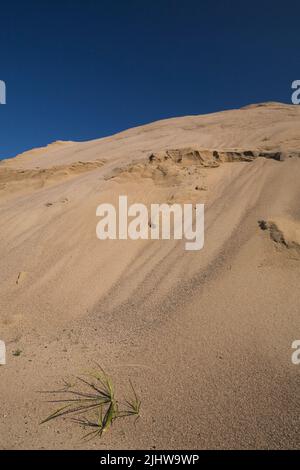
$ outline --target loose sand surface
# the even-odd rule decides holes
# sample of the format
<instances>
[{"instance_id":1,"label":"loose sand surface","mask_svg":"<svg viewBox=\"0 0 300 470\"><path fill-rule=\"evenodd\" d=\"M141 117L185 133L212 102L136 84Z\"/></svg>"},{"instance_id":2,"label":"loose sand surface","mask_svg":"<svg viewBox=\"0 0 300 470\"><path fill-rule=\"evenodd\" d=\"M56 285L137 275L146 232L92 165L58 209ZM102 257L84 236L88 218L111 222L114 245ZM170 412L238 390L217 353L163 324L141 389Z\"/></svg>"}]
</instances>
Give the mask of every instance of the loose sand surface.
<instances>
[{"instance_id":1,"label":"loose sand surface","mask_svg":"<svg viewBox=\"0 0 300 470\"><path fill-rule=\"evenodd\" d=\"M300 337L300 205L300 108L273 102L209 115L174 118L139 127L105 138L88 142L56 142L44 148L36 149L0 163L0 339L6 342L8 363L0 368L0 449L121 448L127 449L252 448L297 448L300 444L300 368L291 363L291 343ZM54 409L38 391L60 388L62 382L93 368L96 360L112 377L120 397L130 393L129 377L142 400L140 420L120 420L102 438L84 442L82 429L68 420L51 421L43 425L38 423ZM184 240L98 240L96 236L96 208L102 201L117 205L119 195L127 195L129 203L205 203L205 245L201 251L185 251Z\"/></svg>"}]
</instances>

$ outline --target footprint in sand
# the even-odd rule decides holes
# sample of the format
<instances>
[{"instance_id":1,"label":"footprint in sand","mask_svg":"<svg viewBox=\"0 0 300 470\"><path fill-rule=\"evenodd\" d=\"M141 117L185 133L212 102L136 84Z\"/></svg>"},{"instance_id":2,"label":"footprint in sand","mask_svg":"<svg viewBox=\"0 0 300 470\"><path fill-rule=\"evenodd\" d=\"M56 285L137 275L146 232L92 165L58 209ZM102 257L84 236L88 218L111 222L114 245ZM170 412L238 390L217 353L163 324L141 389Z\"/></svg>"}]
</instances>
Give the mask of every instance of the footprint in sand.
<instances>
[{"instance_id":1,"label":"footprint in sand","mask_svg":"<svg viewBox=\"0 0 300 470\"><path fill-rule=\"evenodd\" d=\"M277 218L270 221L264 220L259 220L258 224L261 229L269 232L272 241L289 249L295 249L299 254L300 248L300 222L289 218L284 218L280 217L282 218Z\"/></svg>"},{"instance_id":2,"label":"footprint in sand","mask_svg":"<svg viewBox=\"0 0 300 470\"><path fill-rule=\"evenodd\" d=\"M47 207L50 207L57 204L64 204L70 201L69 200L66 196L66 198L59 199L58 201L50 202L45 203L46 208Z\"/></svg>"}]
</instances>

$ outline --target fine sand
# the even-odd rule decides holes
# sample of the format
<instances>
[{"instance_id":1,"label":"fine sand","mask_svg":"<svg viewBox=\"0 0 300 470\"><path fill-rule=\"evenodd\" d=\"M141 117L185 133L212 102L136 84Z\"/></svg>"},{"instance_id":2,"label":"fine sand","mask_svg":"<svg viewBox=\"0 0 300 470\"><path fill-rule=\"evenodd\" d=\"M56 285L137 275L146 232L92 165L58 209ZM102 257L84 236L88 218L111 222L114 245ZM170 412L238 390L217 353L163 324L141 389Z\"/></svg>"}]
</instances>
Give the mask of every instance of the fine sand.
<instances>
[{"instance_id":1,"label":"fine sand","mask_svg":"<svg viewBox=\"0 0 300 470\"><path fill-rule=\"evenodd\" d=\"M297 448L300 444L300 367L292 364L292 342L300 337L300 306L299 283L300 261L300 108L273 102L214 114L168 119L125 131L110 137L88 142L56 142L44 148L36 149L0 163L0 339L6 342L7 364L0 367L0 449L91 448L157 449L220 448ZM134 419L120 420L100 439L82 441L83 430L68 419L39 424L54 408L38 390L59 389L62 382L93 368L96 360L111 376L120 395L130 394L129 377L142 401L141 418L134 423ZM205 203L205 245L201 251L184 251L184 240L97 240L96 235L96 208L102 201L118 205L118 195L127 195L129 203Z\"/></svg>"}]
</instances>

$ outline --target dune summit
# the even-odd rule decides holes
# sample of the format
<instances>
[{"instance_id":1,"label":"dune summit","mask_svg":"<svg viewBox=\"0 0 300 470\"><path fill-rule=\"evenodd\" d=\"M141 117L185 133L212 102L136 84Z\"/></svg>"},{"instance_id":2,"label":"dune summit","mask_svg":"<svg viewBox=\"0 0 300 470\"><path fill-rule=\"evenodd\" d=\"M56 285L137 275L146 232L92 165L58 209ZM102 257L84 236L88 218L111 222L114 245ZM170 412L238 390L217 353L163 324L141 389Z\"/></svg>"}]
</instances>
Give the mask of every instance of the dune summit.
<instances>
[{"instance_id":1,"label":"dune summit","mask_svg":"<svg viewBox=\"0 0 300 470\"><path fill-rule=\"evenodd\" d=\"M125 422L101 439L101 448L156 448L177 449L200 448L299 448L299 399L300 369L291 362L291 343L300 336L300 304L299 291L300 107L276 103L263 103L239 109L199 116L189 116L163 120L88 142L56 142L44 148L32 150L0 163L0 257L0 338L6 344L6 364L0 367L1 418L0 423L0 448L97 448L97 441L79 443L80 431L67 421L38 425L52 410L35 391L60 387L62 381L89 369L95 360L116 378L116 387L125 388L130 376L142 400L142 416L135 425ZM120 195L127 195L129 205L138 202L149 206L153 203L205 204L205 246L199 251L183 250L184 240L98 240L96 236L96 208L104 202L117 206Z\"/></svg>"}]
</instances>

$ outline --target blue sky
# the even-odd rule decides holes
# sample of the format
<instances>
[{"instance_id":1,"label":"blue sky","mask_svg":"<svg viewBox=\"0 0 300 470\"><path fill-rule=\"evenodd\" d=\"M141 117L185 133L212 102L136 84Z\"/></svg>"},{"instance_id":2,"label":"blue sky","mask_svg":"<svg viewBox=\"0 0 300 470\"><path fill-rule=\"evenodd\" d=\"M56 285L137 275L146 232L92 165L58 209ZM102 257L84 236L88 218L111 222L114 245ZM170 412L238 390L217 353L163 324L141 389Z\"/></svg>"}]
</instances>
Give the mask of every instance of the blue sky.
<instances>
[{"instance_id":1,"label":"blue sky","mask_svg":"<svg viewBox=\"0 0 300 470\"><path fill-rule=\"evenodd\" d=\"M199 114L239 107L250 103L272 100L290 102L292 80L300 79L299 28L300 1L261 1L141 0L45 0L9 1L3 0L0 7L1 22L0 33L0 79L7 83L7 105L0 105L0 158L11 156L29 148L45 145L54 140L85 140L106 136L124 129L163 118L191 114Z\"/></svg>"}]
</instances>

